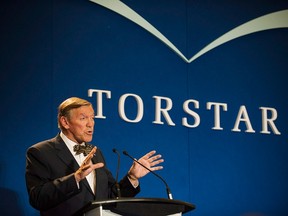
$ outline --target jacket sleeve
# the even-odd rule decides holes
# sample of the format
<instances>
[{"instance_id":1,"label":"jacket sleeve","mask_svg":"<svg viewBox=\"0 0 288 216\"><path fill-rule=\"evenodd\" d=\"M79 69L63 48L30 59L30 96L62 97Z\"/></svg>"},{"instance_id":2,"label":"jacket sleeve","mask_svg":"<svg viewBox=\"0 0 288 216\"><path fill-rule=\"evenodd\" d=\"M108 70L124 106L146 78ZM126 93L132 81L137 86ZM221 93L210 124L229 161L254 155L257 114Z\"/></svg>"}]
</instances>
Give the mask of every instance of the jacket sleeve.
<instances>
[{"instance_id":1,"label":"jacket sleeve","mask_svg":"<svg viewBox=\"0 0 288 216\"><path fill-rule=\"evenodd\" d=\"M121 194L122 197L133 197L137 195L140 191L140 182L139 184L136 188L133 186L127 176L126 174L123 179L119 182Z\"/></svg>"},{"instance_id":2,"label":"jacket sleeve","mask_svg":"<svg viewBox=\"0 0 288 216\"><path fill-rule=\"evenodd\" d=\"M26 159L26 176L25 174L26 181L26 186L28 191L30 204L35 208L42 211L50 208L55 206L68 199L75 194L80 193L73 173L54 179L52 176L50 167L49 166L49 161L44 153L45 151L41 152L38 148L32 147L27 150Z\"/></svg>"}]
</instances>

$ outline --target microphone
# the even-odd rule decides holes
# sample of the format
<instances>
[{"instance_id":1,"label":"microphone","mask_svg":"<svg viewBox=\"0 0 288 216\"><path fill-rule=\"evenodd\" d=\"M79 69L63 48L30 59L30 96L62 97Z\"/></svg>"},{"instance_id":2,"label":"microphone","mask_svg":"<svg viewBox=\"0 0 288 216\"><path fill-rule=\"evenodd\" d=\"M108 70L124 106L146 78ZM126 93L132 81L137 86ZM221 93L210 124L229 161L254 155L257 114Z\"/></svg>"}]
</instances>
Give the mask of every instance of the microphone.
<instances>
[{"instance_id":1,"label":"microphone","mask_svg":"<svg viewBox=\"0 0 288 216\"><path fill-rule=\"evenodd\" d=\"M117 149L113 148L113 152L117 154L118 156L117 168L116 175L116 182L115 186L116 184L117 194L117 198L120 198L121 196L120 185L119 187L118 179L120 164L120 154Z\"/></svg>"},{"instance_id":2,"label":"microphone","mask_svg":"<svg viewBox=\"0 0 288 216\"><path fill-rule=\"evenodd\" d=\"M172 194L168 185L166 181L159 175L158 174L147 167L131 156L129 155L127 151L123 151L123 154L127 156L140 165L146 169L160 179L165 184L167 193L168 199L172 200L173 199Z\"/></svg>"}]
</instances>

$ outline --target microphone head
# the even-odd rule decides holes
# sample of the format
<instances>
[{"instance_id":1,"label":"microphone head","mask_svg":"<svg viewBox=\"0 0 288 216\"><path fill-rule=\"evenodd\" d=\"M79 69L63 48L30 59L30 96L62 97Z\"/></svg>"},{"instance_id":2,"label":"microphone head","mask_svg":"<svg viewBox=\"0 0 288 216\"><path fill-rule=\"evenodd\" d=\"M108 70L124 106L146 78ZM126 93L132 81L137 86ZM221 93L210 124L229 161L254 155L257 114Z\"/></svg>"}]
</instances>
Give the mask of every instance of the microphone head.
<instances>
[{"instance_id":1,"label":"microphone head","mask_svg":"<svg viewBox=\"0 0 288 216\"><path fill-rule=\"evenodd\" d=\"M117 151L114 147L112 150L115 154Z\"/></svg>"},{"instance_id":2,"label":"microphone head","mask_svg":"<svg viewBox=\"0 0 288 216\"><path fill-rule=\"evenodd\" d=\"M128 152L124 150L123 153L124 155L128 156Z\"/></svg>"}]
</instances>

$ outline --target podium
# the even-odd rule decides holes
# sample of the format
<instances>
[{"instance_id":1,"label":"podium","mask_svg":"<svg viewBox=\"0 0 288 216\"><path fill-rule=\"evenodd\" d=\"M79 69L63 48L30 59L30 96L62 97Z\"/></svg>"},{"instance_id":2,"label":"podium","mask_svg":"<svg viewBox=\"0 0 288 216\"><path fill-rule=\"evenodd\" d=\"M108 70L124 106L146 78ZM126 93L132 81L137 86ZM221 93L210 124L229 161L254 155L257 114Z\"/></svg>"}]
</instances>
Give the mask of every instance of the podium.
<instances>
[{"instance_id":1,"label":"podium","mask_svg":"<svg viewBox=\"0 0 288 216\"><path fill-rule=\"evenodd\" d=\"M174 200L159 198L117 198L119 199L114 199L95 201L84 207L78 215L89 216L117 216L121 215L126 216L179 216L196 208L194 205L186 202Z\"/></svg>"}]
</instances>

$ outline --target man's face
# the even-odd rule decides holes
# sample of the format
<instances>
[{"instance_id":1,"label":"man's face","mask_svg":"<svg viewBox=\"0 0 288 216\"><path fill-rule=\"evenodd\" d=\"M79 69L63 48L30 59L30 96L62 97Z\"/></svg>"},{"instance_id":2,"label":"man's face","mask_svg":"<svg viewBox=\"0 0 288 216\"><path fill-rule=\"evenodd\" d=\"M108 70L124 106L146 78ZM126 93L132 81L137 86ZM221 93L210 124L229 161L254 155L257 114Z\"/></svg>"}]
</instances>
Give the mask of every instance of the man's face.
<instances>
[{"instance_id":1,"label":"man's face","mask_svg":"<svg viewBox=\"0 0 288 216\"><path fill-rule=\"evenodd\" d=\"M70 110L70 117L62 117L62 124L65 128L66 129L65 134L69 139L79 144L83 142L89 142L91 141L93 136L94 122L94 111L92 107L93 106L83 106L78 108Z\"/></svg>"}]
</instances>

